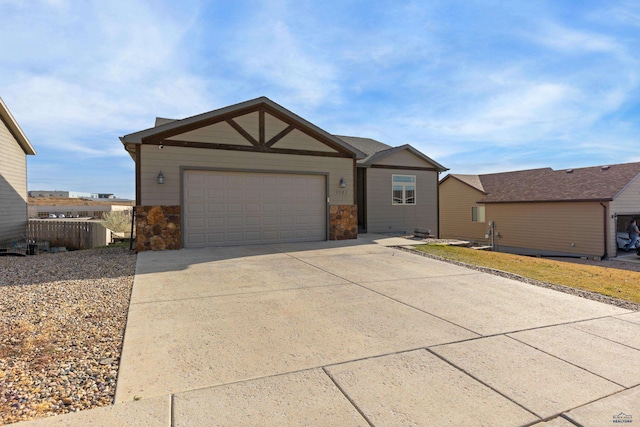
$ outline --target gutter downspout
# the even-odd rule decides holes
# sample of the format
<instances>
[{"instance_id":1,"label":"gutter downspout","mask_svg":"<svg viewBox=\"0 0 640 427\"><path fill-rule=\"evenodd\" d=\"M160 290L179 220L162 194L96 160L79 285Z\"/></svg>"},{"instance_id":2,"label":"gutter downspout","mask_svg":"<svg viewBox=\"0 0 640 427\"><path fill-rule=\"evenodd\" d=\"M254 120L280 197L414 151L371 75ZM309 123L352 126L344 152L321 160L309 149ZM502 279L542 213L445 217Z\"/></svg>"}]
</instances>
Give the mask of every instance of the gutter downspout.
<instances>
[{"instance_id":1,"label":"gutter downspout","mask_svg":"<svg viewBox=\"0 0 640 427\"><path fill-rule=\"evenodd\" d=\"M600 204L603 208L603 217L604 239L604 253L602 257L603 260L608 258L608 243L607 222L607 208L601 201Z\"/></svg>"}]
</instances>

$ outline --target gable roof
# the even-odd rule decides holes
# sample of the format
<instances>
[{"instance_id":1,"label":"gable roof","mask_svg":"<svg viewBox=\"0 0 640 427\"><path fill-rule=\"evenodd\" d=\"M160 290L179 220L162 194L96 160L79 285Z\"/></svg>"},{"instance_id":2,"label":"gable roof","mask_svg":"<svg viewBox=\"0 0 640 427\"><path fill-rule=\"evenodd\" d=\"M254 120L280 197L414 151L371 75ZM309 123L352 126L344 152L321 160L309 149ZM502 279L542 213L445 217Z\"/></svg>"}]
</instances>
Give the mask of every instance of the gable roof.
<instances>
[{"instance_id":1,"label":"gable roof","mask_svg":"<svg viewBox=\"0 0 640 427\"><path fill-rule=\"evenodd\" d=\"M448 179L455 179L484 193L485 192L479 175L452 174L449 174L440 181L440 184Z\"/></svg>"},{"instance_id":2,"label":"gable roof","mask_svg":"<svg viewBox=\"0 0 640 427\"><path fill-rule=\"evenodd\" d=\"M35 150L13 116L4 102L0 97L0 118L5 124L24 152L28 155L35 155L36 151Z\"/></svg>"},{"instance_id":3,"label":"gable roof","mask_svg":"<svg viewBox=\"0 0 640 427\"><path fill-rule=\"evenodd\" d=\"M348 136L339 136L335 135L339 138L358 149L366 154L366 157L357 161L357 164L364 167L369 166L397 152L405 150L420 158L426 162L431 164L440 172L449 170L443 166L408 144L396 147L392 147L388 145L370 138L364 138Z\"/></svg>"},{"instance_id":4,"label":"gable roof","mask_svg":"<svg viewBox=\"0 0 640 427\"><path fill-rule=\"evenodd\" d=\"M157 120L155 127L126 135L120 138L125 147L130 144L156 143L166 138L206 126L231 118L257 111L262 108L283 121L293 122L307 133L315 137L326 141L344 152L349 153L356 158L364 158L365 154L348 144L264 96L258 98L182 119L178 120L163 119Z\"/></svg>"},{"instance_id":5,"label":"gable roof","mask_svg":"<svg viewBox=\"0 0 640 427\"><path fill-rule=\"evenodd\" d=\"M334 135L338 138L361 151L366 155L363 159L358 160L358 163L362 163L367 161L374 155L379 152L392 148L391 146L370 138L364 138L358 137L348 136Z\"/></svg>"},{"instance_id":6,"label":"gable roof","mask_svg":"<svg viewBox=\"0 0 640 427\"><path fill-rule=\"evenodd\" d=\"M612 201L635 179L640 175L640 162L631 163L558 170L547 168L480 175L476 175L486 195L477 202L483 203L578 201ZM474 178L466 178L467 182L471 182ZM458 180L460 176L454 175Z\"/></svg>"}]
</instances>

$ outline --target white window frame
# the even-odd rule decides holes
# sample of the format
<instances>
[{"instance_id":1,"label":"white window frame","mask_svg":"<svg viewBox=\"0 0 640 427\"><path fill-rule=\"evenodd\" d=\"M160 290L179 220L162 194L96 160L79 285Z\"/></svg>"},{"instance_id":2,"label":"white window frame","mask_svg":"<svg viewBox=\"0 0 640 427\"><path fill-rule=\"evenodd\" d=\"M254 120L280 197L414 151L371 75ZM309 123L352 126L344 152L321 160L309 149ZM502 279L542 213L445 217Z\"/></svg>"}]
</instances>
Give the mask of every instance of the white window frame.
<instances>
[{"instance_id":1,"label":"white window frame","mask_svg":"<svg viewBox=\"0 0 640 427\"><path fill-rule=\"evenodd\" d=\"M483 205L479 205L477 206L473 206L471 209L471 221L473 222L484 223L486 219L485 216L485 206Z\"/></svg>"},{"instance_id":2,"label":"white window frame","mask_svg":"<svg viewBox=\"0 0 640 427\"><path fill-rule=\"evenodd\" d=\"M412 206L417 204L417 182L416 175L402 175L392 174L392 205L407 205ZM402 193L401 200L397 202L394 194L396 187L401 187ZM408 203L407 191L411 187L413 187L413 201ZM400 180L396 181L396 178L408 178L413 180L411 181L402 181Z\"/></svg>"}]
</instances>

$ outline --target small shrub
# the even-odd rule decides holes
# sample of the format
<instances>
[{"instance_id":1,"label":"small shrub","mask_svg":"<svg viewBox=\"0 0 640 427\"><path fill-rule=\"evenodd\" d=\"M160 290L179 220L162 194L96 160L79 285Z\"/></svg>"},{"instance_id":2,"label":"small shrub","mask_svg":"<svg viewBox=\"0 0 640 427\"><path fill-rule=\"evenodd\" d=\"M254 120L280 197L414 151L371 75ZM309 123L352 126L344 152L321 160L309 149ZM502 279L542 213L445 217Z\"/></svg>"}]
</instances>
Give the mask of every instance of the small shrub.
<instances>
[{"instance_id":1,"label":"small shrub","mask_svg":"<svg viewBox=\"0 0 640 427\"><path fill-rule=\"evenodd\" d=\"M126 232L130 230L131 224L131 217L128 211L111 211L105 213L103 217L105 227L113 231L118 232Z\"/></svg>"}]
</instances>

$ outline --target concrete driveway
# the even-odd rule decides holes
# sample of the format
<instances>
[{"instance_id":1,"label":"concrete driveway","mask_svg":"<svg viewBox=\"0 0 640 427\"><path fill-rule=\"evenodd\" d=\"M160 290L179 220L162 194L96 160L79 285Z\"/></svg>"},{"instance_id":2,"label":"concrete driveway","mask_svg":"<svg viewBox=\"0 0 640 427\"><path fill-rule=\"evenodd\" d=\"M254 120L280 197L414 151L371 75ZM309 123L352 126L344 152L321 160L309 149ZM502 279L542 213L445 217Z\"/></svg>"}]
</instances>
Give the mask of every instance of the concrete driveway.
<instances>
[{"instance_id":1,"label":"concrete driveway","mask_svg":"<svg viewBox=\"0 0 640 427\"><path fill-rule=\"evenodd\" d=\"M116 406L75 414L77 421L103 419L102 425L200 426L204 425L345 426L458 426L491 425L600 426L640 421L640 313L444 263L384 246L409 242L366 235L355 241L150 252L139 254L116 395Z\"/></svg>"}]
</instances>

